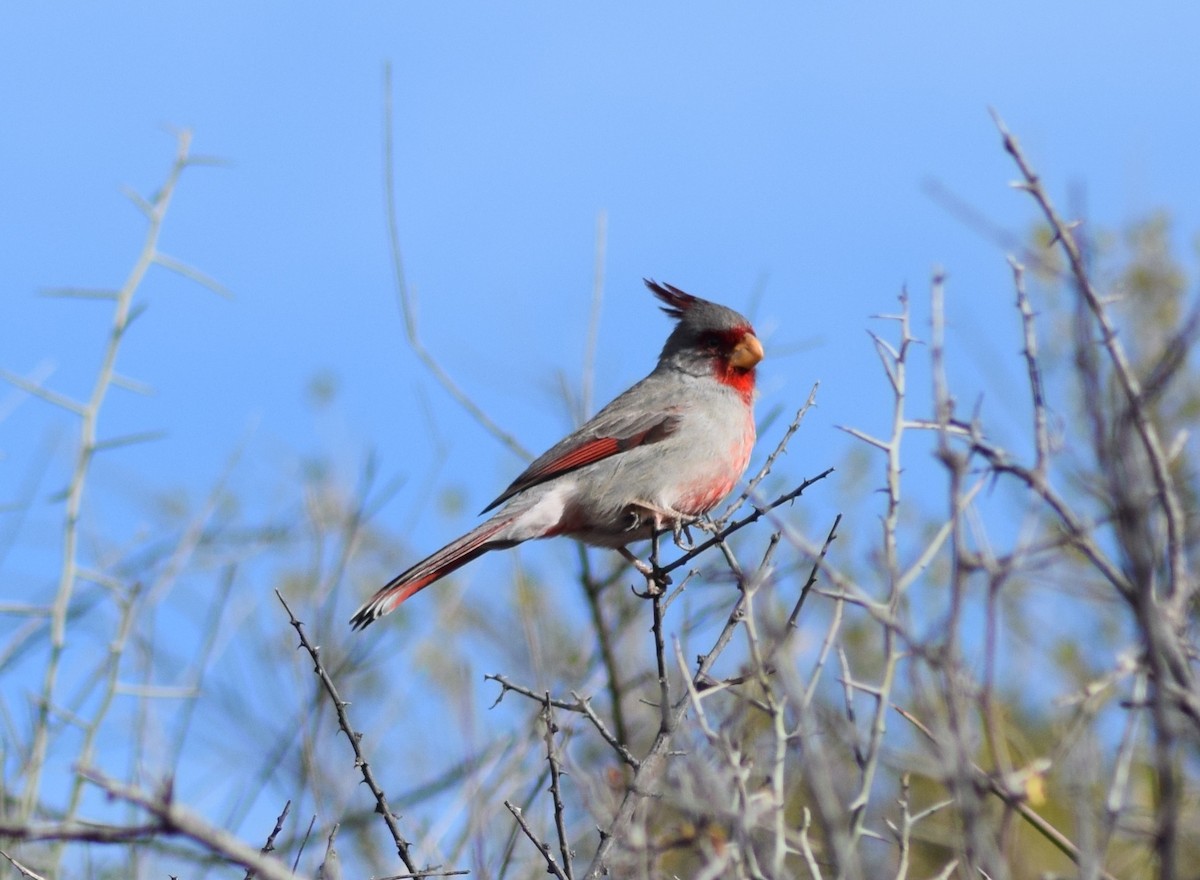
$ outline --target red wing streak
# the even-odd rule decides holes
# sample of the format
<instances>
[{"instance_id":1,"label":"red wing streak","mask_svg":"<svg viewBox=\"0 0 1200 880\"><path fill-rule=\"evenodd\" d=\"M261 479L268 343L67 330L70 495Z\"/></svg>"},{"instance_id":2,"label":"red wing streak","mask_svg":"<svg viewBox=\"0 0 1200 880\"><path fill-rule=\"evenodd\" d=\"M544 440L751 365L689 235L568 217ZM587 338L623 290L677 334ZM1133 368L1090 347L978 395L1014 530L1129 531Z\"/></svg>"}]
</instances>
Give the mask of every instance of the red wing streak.
<instances>
[{"instance_id":1,"label":"red wing streak","mask_svg":"<svg viewBox=\"0 0 1200 880\"><path fill-rule=\"evenodd\" d=\"M680 419L670 414L647 428L625 437L599 437L586 440L554 457L536 461L511 484L502 494L481 512L486 513L526 489L585 466L640 446L658 442L677 431Z\"/></svg>"}]
</instances>

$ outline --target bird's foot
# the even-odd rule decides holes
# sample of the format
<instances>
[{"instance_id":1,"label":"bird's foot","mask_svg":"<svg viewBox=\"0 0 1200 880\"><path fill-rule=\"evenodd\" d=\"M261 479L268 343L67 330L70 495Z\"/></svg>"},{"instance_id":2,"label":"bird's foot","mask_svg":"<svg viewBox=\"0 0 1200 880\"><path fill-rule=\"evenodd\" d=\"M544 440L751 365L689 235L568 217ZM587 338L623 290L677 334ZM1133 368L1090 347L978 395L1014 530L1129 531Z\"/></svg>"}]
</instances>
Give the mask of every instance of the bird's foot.
<instances>
[{"instance_id":1,"label":"bird's foot","mask_svg":"<svg viewBox=\"0 0 1200 880\"><path fill-rule=\"evenodd\" d=\"M635 587L631 587L631 592L637 597L643 599L653 599L662 597L665 594L667 585L671 583L670 577L666 575L661 575L661 579L656 579L651 576L647 576L647 587L644 591L640 591Z\"/></svg>"},{"instance_id":2,"label":"bird's foot","mask_svg":"<svg viewBox=\"0 0 1200 880\"><path fill-rule=\"evenodd\" d=\"M662 595L665 590L672 582L670 576L660 568L636 557L627 547L622 547L617 550L631 563L636 570L646 578L647 588L643 593L634 588L633 593L641 598L651 598Z\"/></svg>"},{"instance_id":3,"label":"bird's foot","mask_svg":"<svg viewBox=\"0 0 1200 880\"><path fill-rule=\"evenodd\" d=\"M690 530L692 522L679 519L673 524L672 531L673 540L677 548L685 552L693 550L695 546Z\"/></svg>"}]
</instances>

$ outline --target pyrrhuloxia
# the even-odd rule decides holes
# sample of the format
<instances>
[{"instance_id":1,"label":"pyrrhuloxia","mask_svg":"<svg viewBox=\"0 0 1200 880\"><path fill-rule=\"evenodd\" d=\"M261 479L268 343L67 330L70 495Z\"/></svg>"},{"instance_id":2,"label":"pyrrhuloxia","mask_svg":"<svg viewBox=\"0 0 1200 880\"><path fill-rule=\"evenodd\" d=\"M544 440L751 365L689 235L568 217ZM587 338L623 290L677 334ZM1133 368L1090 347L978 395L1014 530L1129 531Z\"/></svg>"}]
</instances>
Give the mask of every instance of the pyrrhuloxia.
<instances>
[{"instance_id":1,"label":"pyrrhuloxia","mask_svg":"<svg viewBox=\"0 0 1200 880\"><path fill-rule=\"evenodd\" d=\"M714 508L730 492L748 464L756 435L752 409L755 387L755 368L765 353L748 320L733 310L690 295L672 286L646 280L649 289L666 304L662 309L678 322L666 342L652 373L616 398L574 432L533 462L484 512L503 505L491 518L391 580L354 614L350 622L355 629L365 627L425 587L486 552L510 547L530 539L565 535L595 546L615 548L645 573L650 570L625 547L630 542L647 539L663 530L677 530Z\"/></svg>"}]
</instances>

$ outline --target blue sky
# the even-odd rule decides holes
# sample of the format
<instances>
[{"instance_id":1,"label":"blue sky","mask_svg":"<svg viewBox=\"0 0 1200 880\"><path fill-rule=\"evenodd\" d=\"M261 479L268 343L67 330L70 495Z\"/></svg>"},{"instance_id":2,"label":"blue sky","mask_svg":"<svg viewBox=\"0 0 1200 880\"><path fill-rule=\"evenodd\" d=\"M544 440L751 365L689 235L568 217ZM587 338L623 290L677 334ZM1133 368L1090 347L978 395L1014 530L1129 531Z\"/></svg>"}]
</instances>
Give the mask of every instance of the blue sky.
<instances>
[{"instance_id":1,"label":"blue sky","mask_svg":"<svg viewBox=\"0 0 1200 880\"><path fill-rule=\"evenodd\" d=\"M990 104L1005 115L1060 198L1069 182L1086 184L1091 216L1110 225L1165 204L1188 234L1200 225L1192 151L1200 79L1191 41L1200 13L1182 3L1137 12L1116 4L1013 4L987 11L947 3L851 10L793 5L666 4L637 10L557 5L365 4L335 11L315 4L144 5L6 8L0 15L0 213L3 364L20 372L55 359L55 387L81 393L102 335L92 306L34 299L41 286L118 284L137 251L141 221L119 192L126 184L146 193L160 181L174 147L163 126L191 127L197 152L228 159L229 168L195 170L180 189L162 247L220 280L236 294L230 303L168 276L151 279L148 316L125 352L122 369L159 389L122 427L169 427L161 461L177 478L181 456L202 486L253 416L265 431L305 445L302 387L317 370L339 377L349 432L401 470L420 432L419 398L426 394L454 448L495 468L469 484L481 504L516 466L447 409L405 349L389 276L381 181L381 69L393 63L399 223L410 279L422 299L423 335L451 371L533 449L547 446L566 424L548 414L557 370L577 377L587 319L597 214L607 214L606 302L599 342L598 398L614 394L648 369L666 328L638 282L651 275L744 309L761 284L754 315L774 349L793 352L764 366L764 405L794 406L817 378L830 422L861 422L857 391L875 370L863 329L905 283L921 292L935 264L951 272L951 307L966 333L993 336L985 311L1009 300L1002 256L926 197L922 183L938 180L999 223L1020 232L1031 217L1030 206L1004 186L1013 175L985 111ZM115 401L110 428L127 414Z\"/></svg>"},{"instance_id":2,"label":"blue sky","mask_svg":"<svg viewBox=\"0 0 1200 880\"><path fill-rule=\"evenodd\" d=\"M749 312L767 342L760 411L793 410L820 380L820 405L794 454L802 474L838 463L851 443L834 424L882 430L888 399L865 331L908 284L920 313L932 268L945 267L954 347L966 381L987 375L1001 407L1012 405L995 373L1019 370L1009 274L1001 252L927 196L935 180L999 225L1020 235L1033 220L986 110L994 106L1019 136L1056 197L1081 184L1095 225L1117 226L1162 206L1173 212L1181 242L1200 230L1200 178L1193 167L1200 75L1192 43L1200 12L1185 3L1138 11L1116 4L1011 4L988 10L943 3L863 8L780 4L580 8L572 5L366 4L335 10L316 4L212 4L200 7L142 3L110 7L7 6L0 13L0 349L4 368L23 373L49 369L51 387L79 397L88 391L108 321L103 305L38 298L41 287L119 285L136 255L144 227L121 187L148 193L162 180L175 148L167 126L191 128L196 152L229 162L186 175L166 225L161 249L211 274L235 294L229 301L160 270L144 286L147 311L129 335L119 370L156 388L153 397L113 394L100 434L166 430L158 444L108 454L97 463L96 484L134 502L168 487L204 493L244 438L296 455L331 448L352 466L374 447L387 473L428 487L401 493L382 515L409 526L415 547L433 547L470 519L446 523L422 515L433 489L462 489L468 514L490 501L521 465L446 399L406 348L392 285L382 187L382 69L392 64L398 217L409 280L420 299L422 337L464 388L532 451L547 448L569 425L558 377L577 387L587 331L598 215L606 215L605 301L597 348L597 406L648 371L668 327L639 282L653 276ZM68 452L61 415L28 400L0 425L0 489L13 498L37 448L56 436L61 460ZM336 376L340 395L334 412L314 420L303 390L316 374ZM48 508L31 515L23 537L54 552L58 513ZM27 586L45 575L21 566L9 574Z\"/></svg>"},{"instance_id":3,"label":"blue sky","mask_svg":"<svg viewBox=\"0 0 1200 880\"><path fill-rule=\"evenodd\" d=\"M16 373L50 369L49 385L78 397L88 390L108 320L101 305L37 298L40 287L119 285L138 251L143 225L120 188L149 192L161 181L175 148L166 126L190 127L196 151L229 163L188 172L167 222L162 250L204 270L234 292L228 301L161 271L144 288L148 311L131 332L119 369L157 389L151 398L115 393L101 425L102 436L162 428L169 436L152 446L110 454L97 464L97 485L132 495L175 486L202 493L249 431L270 447L297 452L338 447L351 463L375 447L386 473L465 491L468 512L483 506L520 465L449 402L407 351L392 287L382 193L381 104L383 64L393 65L398 216L409 280L420 297L423 338L458 381L531 450L547 448L569 425L557 378L578 384L588 318L598 215L607 216L606 291L597 349L597 405L648 371L668 326L639 283L649 275L750 312L767 343L761 411L795 409L819 379L820 404L795 455L804 474L838 463L850 442L833 425L883 426L887 398L865 330L906 283L920 303L935 265L949 271L949 312L965 376L1019 368L1008 270L1001 253L927 196L926 184L936 180L1000 226L1021 234L1033 220L986 110L999 109L1059 199L1081 184L1095 225L1116 226L1162 206L1173 212L1181 242L1200 228L1200 180L1193 165L1200 75L1192 41L1200 11L1180 2L1137 11L1118 4L1012 4L986 10L945 3L892 6L661 4L648 8L459 4L210 4L200 7L145 3L71 8L7 5L0 13L0 360ZM27 400L0 425L0 487L9 498L61 416ZM414 545L431 547L460 525L421 517L429 495L400 494L383 515L411 525ZM315 374L335 375L340 395L334 415L314 420L303 390ZM46 509L44 534L34 513L26 536L53 548L57 513ZM22 568L12 575L26 585L44 575Z\"/></svg>"}]
</instances>

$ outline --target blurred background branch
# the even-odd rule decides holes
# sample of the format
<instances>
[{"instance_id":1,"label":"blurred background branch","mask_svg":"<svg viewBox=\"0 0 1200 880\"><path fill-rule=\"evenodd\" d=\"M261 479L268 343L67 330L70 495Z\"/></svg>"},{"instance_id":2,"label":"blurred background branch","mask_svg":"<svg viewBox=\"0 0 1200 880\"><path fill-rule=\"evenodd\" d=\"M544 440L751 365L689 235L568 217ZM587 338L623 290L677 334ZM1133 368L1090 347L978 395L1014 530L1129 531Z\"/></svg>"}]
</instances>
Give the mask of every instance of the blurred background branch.
<instances>
[{"instance_id":1,"label":"blurred background branch","mask_svg":"<svg viewBox=\"0 0 1200 880\"><path fill-rule=\"evenodd\" d=\"M50 404L73 438L69 456L31 454L11 505L23 525L50 508L62 522L53 557L0 602L0 718L4 745L0 837L12 868L29 876L229 876L231 863L256 876L565 876L791 878L1032 877L1181 878L1200 857L1200 701L1195 682L1196 447L1189 433L1200 404L1193 350L1200 319L1163 217L1105 235L1056 208L1034 162L1002 126L1002 141L1033 204L1031 229L1004 236L995 292L1010 320L989 329L1004 367L974 382L952 272L933 272L927 296L903 295L854 356L879 359L875 382L833 463L813 452L815 394L768 410L752 476L692 550L663 543L659 567L676 581L663 593L612 555L583 548L524 550L464 571L364 636L345 626L350 609L410 558L409 536L384 507L423 465L420 431L406 431L402 475L337 431L337 382L313 381L311 433L240 445L203 496L130 490L168 435L134 424L103 432L112 388L147 390L144 360L134 381L116 369L150 285L168 274L223 292L205 271L159 252L162 224L192 154L184 133L163 186L137 203L148 225L133 269L119 288L68 288L72 308L113 307L86 394L74 394L56 366L5 367L12 394ZM390 70L385 78L385 194L394 281L414 362L496 443L523 456L525 447L485 415L485 404L450 380L434 344L423 342L401 259ZM599 214L580 379L557 387L564 421L590 412L609 343L601 332L609 221ZM415 518L456 515L464 500L450 487L440 505L420 503ZM23 426L37 408L8 400L0 413ZM65 489L47 501L37 489L45 475L63 473ZM86 366L84 354L66 342L63 370ZM111 455L129 467L98 474L96 462ZM220 389L194 406L206 413L223 405Z\"/></svg>"}]
</instances>

